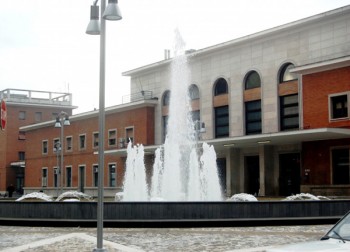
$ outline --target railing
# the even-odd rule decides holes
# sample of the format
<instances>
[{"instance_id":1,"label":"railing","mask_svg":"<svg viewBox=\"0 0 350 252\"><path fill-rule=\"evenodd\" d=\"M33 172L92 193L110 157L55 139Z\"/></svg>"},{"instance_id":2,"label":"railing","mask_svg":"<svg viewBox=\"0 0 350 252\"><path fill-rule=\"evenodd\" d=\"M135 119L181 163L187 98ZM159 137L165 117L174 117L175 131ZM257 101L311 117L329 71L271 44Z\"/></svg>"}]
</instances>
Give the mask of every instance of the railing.
<instances>
[{"instance_id":1,"label":"railing","mask_svg":"<svg viewBox=\"0 0 350 252\"><path fill-rule=\"evenodd\" d=\"M122 98L122 102L123 104L126 103L139 101L144 100L148 100L155 99L155 97L153 97L153 92L151 91L140 91L139 93L135 93L123 96Z\"/></svg>"},{"instance_id":2,"label":"railing","mask_svg":"<svg viewBox=\"0 0 350 252\"><path fill-rule=\"evenodd\" d=\"M72 106L72 93L63 93L43 91L30 90L18 89L5 89L0 92L0 99L3 99L9 102L24 103L47 104L61 105Z\"/></svg>"}]
</instances>

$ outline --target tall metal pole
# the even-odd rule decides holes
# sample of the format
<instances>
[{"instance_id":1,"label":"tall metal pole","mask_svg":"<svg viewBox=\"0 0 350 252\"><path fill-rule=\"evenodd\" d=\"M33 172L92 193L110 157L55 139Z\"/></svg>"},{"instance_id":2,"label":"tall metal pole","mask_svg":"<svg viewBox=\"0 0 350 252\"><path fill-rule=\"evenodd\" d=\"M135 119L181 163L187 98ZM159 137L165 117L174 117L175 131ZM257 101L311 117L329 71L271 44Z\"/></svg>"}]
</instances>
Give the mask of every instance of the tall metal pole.
<instances>
[{"instance_id":1,"label":"tall metal pole","mask_svg":"<svg viewBox=\"0 0 350 252\"><path fill-rule=\"evenodd\" d=\"M106 26L105 28L106 23L104 18L102 18L106 5L105 0L102 0L101 3L100 18L101 16L100 23L101 27L100 32L100 73L99 96L99 134L98 157L98 194L97 217L97 248L93 250L97 252L108 251L103 248L103 203L104 195L103 197L104 189L104 139L105 117L105 48Z\"/></svg>"},{"instance_id":2,"label":"tall metal pole","mask_svg":"<svg viewBox=\"0 0 350 252\"><path fill-rule=\"evenodd\" d=\"M63 142L64 130L64 123L62 115L60 115L61 130L60 141L61 142L60 145L61 149L60 152L61 158L60 162L61 161L59 173L59 177L60 193L61 195L63 192L63 188L62 190L63 184L62 178L64 167L63 169L64 163L64 146Z\"/></svg>"}]
</instances>

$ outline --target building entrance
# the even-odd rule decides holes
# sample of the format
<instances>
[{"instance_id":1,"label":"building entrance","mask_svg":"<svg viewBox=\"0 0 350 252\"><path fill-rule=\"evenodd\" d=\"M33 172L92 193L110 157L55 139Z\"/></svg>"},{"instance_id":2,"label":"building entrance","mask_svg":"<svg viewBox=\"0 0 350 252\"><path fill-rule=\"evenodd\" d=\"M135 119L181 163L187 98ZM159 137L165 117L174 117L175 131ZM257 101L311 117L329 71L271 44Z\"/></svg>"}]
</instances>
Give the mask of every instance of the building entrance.
<instances>
[{"instance_id":1,"label":"building entrance","mask_svg":"<svg viewBox=\"0 0 350 252\"><path fill-rule=\"evenodd\" d=\"M245 167L246 167L245 171L247 193L257 196L259 195L260 185L260 171L259 160L259 156L246 156L245 159Z\"/></svg>"},{"instance_id":2,"label":"building entrance","mask_svg":"<svg viewBox=\"0 0 350 252\"><path fill-rule=\"evenodd\" d=\"M300 154L298 153L289 153L287 154L280 154L279 157L279 170L280 174L279 183L279 194L282 196L289 196L293 194L299 194L300 192L300 180L301 176L300 165Z\"/></svg>"},{"instance_id":3,"label":"building entrance","mask_svg":"<svg viewBox=\"0 0 350 252\"><path fill-rule=\"evenodd\" d=\"M222 186L222 191L225 196L227 191L226 178L226 158L218 158L217 161L218 172L221 188Z\"/></svg>"},{"instance_id":4,"label":"building entrance","mask_svg":"<svg viewBox=\"0 0 350 252\"><path fill-rule=\"evenodd\" d=\"M84 193L85 177L85 166L80 166L79 169L79 191L83 193Z\"/></svg>"}]
</instances>

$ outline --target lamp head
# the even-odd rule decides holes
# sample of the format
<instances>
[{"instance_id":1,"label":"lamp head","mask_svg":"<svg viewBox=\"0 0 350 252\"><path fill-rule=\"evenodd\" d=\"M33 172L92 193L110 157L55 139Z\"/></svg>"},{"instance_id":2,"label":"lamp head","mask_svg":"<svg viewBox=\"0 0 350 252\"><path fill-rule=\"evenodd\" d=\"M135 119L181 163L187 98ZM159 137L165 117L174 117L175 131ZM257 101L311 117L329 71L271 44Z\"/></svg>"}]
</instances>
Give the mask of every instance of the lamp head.
<instances>
[{"instance_id":1,"label":"lamp head","mask_svg":"<svg viewBox=\"0 0 350 252\"><path fill-rule=\"evenodd\" d=\"M122 19L122 16L120 10L118 6L118 0L108 0L108 4L103 14L103 18L107 20L118 20Z\"/></svg>"},{"instance_id":2,"label":"lamp head","mask_svg":"<svg viewBox=\"0 0 350 252\"><path fill-rule=\"evenodd\" d=\"M65 115L64 124L64 126L69 126L70 125L69 116L67 115Z\"/></svg>"},{"instance_id":3,"label":"lamp head","mask_svg":"<svg viewBox=\"0 0 350 252\"><path fill-rule=\"evenodd\" d=\"M87 34L92 35L98 35L100 34L100 30L99 13L99 6L95 5L92 5L90 11L90 21L87 27L86 32Z\"/></svg>"},{"instance_id":4,"label":"lamp head","mask_svg":"<svg viewBox=\"0 0 350 252\"><path fill-rule=\"evenodd\" d=\"M57 128L61 128L61 123L59 117L56 117L56 121L54 127Z\"/></svg>"}]
</instances>

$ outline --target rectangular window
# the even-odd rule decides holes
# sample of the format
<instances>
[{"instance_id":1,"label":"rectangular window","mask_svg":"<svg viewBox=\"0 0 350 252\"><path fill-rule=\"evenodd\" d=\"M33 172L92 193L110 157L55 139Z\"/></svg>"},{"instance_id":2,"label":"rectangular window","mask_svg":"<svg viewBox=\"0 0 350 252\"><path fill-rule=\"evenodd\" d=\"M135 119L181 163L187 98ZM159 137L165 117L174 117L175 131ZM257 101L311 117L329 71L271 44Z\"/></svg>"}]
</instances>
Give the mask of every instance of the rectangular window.
<instances>
[{"instance_id":1,"label":"rectangular window","mask_svg":"<svg viewBox=\"0 0 350 252\"><path fill-rule=\"evenodd\" d=\"M66 167L66 187L72 187L72 168L70 167Z\"/></svg>"},{"instance_id":2,"label":"rectangular window","mask_svg":"<svg viewBox=\"0 0 350 252\"><path fill-rule=\"evenodd\" d=\"M60 140L58 139L54 139L53 142L53 152L55 153L59 153L61 149L61 147Z\"/></svg>"},{"instance_id":3,"label":"rectangular window","mask_svg":"<svg viewBox=\"0 0 350 252\"><path fill-rule=\"evenodd\" d=\"M247 102L245 104L245 120L246 124L245 125L246 129L246 133L247 135L254 134L259 134L262 132L261 113L261 100L255 100L257 101L253 101Z\"/></svg>"},{"instance_id":4,"label":"rectangular window","mask_svg":"<svg viewBox=\"0 0 350 252\"><path fill-rule=\"evenodd\" d=\"M216 107L214 113L215 111L215 136L216 138L225 137L229 136L229 115L228 106L224 106L220 107Z\"/></svg>"},{"instance_id":5,"label":"rectangular window","mask_svg":"<svg viewBox=\"0 0 350 252\"><path fill-rule=\"evenodd\" d=\"M42 187L47 187L48 182L47 179L47 168L43 168L42 171Z\"/></svg>"},{"instance_id":6,"label":"rectangular window","mask_svg":"<svg viewBox=\"0 0 350 252\"><path fill-rule=\"evenodd\" d=\"M86 149L86 136L85 134L83 135L79 135L79 149L82 150Z\"/></svg>"},{"instance_id":7,"label":"rectangular window","mask_svg":"<svg viewBox=\"0 0 350 252\"><path fill-rule=\"evenodd\" d=\"M43 140L42 143L42 154L48 154L48 141L47 140Z\"/></svg>"},{"instance_id":8,"label":"rectangular window","mask_svg":"<svg viewBox=\"0 0 350 252\"><path fill-rule=\"evenodd\" d=\"M58 180L59 168L58 167L54 167L54 171L53 169L54 173L54 179L53 177L54 181L54 187L58 187Z\"/></svg>"},{"instance_id":9,"label":"rectangular window","mask_svg":"<svg viewBox=\"0 0 350 252\"><path fill-rule=\"evenodd\" d=\"M58 113L54 112L52 114L52 120L56 120L57 116L58 118Z\"/></svg>"},{"instance_id":10,"label":"rectangular window","mask_svg":"<svg viewBox=\"0 0 350 252\"><path fill-rule=\"evenodd\" d=\"M97 148L99 144L99 133L98 132L94 132L93 135L93 148Z\"/></svg>"},{"instance_id":11,"label":"rectangular window","mask_svg":"<svg viewBox=\"0 0 350 252\"><path fill-rule=\"evenodd\" d=\"M109 164L109 187L116 187L116 165L114 164Z\"/></svg>"},{"instance_id":12,"label":"rectangular window","mask_svg":"<svg viewBox=\"0 0 350 252\"><path fill-rule=\"evenodd\" d=\"M25 120L26 118L26 111L19 111L19 118L18 116L19 120Z\"/></svg>"},{"instance_id":13,"label":"rectangular window","mask_svg":"<svg viewBox=\"0 0 350 252\"><path fill-rule=\"evenodd\" d=\"M296 94L297 95L281 96L280 99L280 126L282 131L286 130L299 129L299 112L298 99L298 95Z\"/></svg>"},{"instance_id":14,"label":"rectangular window","mask_svg":"<svg viewBox=\"0 0 350 252\"><path fill-rule=\"evenodd\" d=\"M18 140L26 140L26 138L25 131L19 131L18 138Z\"/></svg>"},{"instance_id":15,"label":"rectangular window","mask_svg":"<svg viewBox=\"0 0 350 252\"><path fill-rule=\"evenodd\" d=\"M165 141L167 133L168 121L169 117L168 116L164 116L162 117L163 133L163 144Z\"/></svg>"},{"instance_id":16,"label":"rectangular window","mask_svg":"<svg viewBox=\"0 0 350 252\"><path fill-rule=\"evenodd\" d=\"M348 115L348 94L342 94L340 95L334 95L330 96L330 115L331 119L337 119L350 117Z\"/></svg>"},{"instance_id":17,"label":"rectangular window","mask_svg":"<svg viewBox=\"0 0 350 252\"><path fill-rule=\"evenodd\" d=\"M134 129L132 128L126 128L126 143L129 143L131 141L133 144L134 142Z\"/></svg>"},{"instance_id":18,"label":"rectangular window","mask_svg":"<svg viewBox=\"0 0 350 252\"><path fill-rule=\"evenodd\" d=\"M41 122L42 120L42 112L35 112L35 122Z\"/></svg>"},{"instance_id":19,"label":"rectangular window","mask_svg":"<svg viewBox=\"0 0 350 252\"><path fill-rule=\"evenodd\" d=\"M332 159L333 179L333 184L336 185L345 185L350 184L350 175L349 154L349 148L344 148L340 149L333 149L332 152Z\"/></svg>"},{"instance_id":20,"label":"rectangular window","mask_svg":"<svg viewBox=\"0 0 350 252\"><path fill-rule=\"evenodd\" d=\"M98 165L93 165L93 186L96 187L98 186Z\"/></svg>"},{"instance_id":21,"label":"rectangular window","mask_svg":"<svg viewBox=\"0 0 350 252\"><path fill-rule=\"evenodd\" d=\"M20 151L19 153L18 151L18 157L20 161L24 161L25 159L25 152L24 151Z\"/></svg>"},{"instance_id":22,"label":"rectangular window","mask_svg":"<svg viewBox=\"0 0 350 252\"><path fill-rule=\"evenodd\" d=\"M111 146L116 146L117 140L117 132L114 128L114 130L109 130L108 133L108 145Z\"/></svg>"},{"instance_id":23,"label":"rectangular window","mask_svg":"<svg viewBox=\"0 0 350 252\"><path fill-rule=\"evenodd\" d=\"M73 137L69 136L67 137L66 138L66 147L65 145L66 151L72 151L72 138Z\"/></svg>"}]
</instances>

